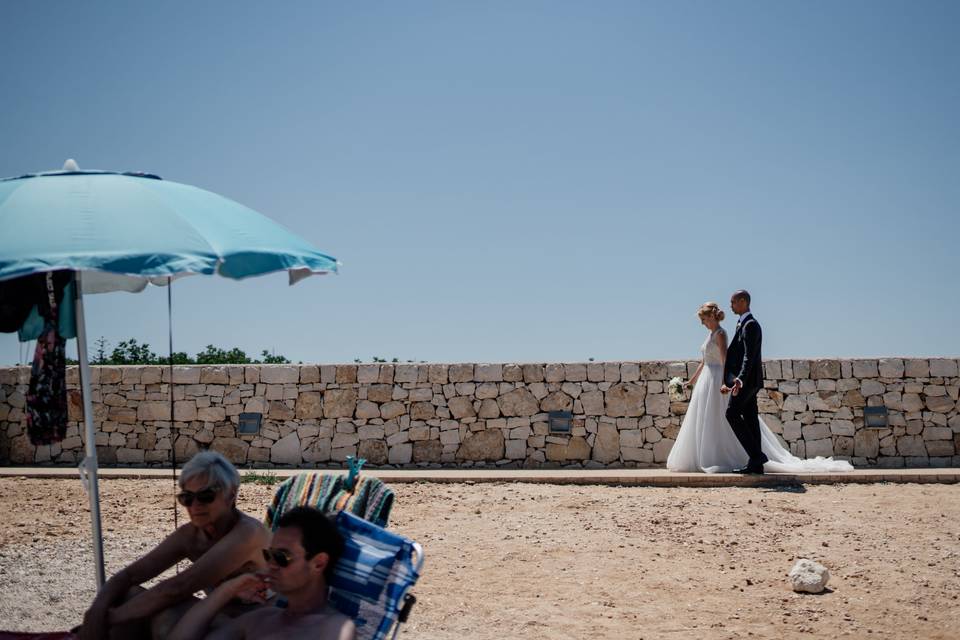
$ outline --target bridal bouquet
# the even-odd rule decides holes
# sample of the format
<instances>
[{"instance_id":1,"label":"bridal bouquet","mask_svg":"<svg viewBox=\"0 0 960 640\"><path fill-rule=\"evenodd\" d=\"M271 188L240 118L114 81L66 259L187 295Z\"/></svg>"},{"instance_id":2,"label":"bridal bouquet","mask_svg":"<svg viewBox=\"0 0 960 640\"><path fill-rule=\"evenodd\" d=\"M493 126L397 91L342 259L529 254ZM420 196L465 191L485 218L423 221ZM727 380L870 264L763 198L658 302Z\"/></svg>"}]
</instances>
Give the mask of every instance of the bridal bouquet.
<instances>
[{"instance_id":1,"label":"bridal bouquet","mask_svg":"<svg viewBox=\"0 0 960 640\"><path fill-rule=\"evenodd\" d=\"M682 401L685 399L684 392L684 383L682 378L678 377L674 377L668 382L667 389L671 400L676 401Z\"/></svg>"}]
</instances>

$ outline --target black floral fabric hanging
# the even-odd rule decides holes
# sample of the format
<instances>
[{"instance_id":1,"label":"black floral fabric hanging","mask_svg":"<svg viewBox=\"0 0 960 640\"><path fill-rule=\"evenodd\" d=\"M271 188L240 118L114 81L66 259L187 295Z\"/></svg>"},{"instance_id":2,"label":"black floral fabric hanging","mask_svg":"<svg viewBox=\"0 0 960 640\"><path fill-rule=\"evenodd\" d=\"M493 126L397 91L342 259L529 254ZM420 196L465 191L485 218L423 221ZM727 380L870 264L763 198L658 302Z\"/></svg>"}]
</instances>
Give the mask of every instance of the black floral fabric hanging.
<instances>
[{"instance_id":1,"label":"black floral fabric hanging","mask_svg":"<svg viewBox=\"0 0 960 640\"><path fill-rule=\"evenodd\" d=\"M60 306L57 300L58 288L55 284L54 273L48 272L44 275L45 295L37 300L37 309L43 321L43 327L37 340L26 401L26 420L29 439L33 445L46 445L61 441L65 436L68 413L66 375L65 339L60 332ZM61 287L60 296L64 295Z\"/></svg>"}]
</instances>

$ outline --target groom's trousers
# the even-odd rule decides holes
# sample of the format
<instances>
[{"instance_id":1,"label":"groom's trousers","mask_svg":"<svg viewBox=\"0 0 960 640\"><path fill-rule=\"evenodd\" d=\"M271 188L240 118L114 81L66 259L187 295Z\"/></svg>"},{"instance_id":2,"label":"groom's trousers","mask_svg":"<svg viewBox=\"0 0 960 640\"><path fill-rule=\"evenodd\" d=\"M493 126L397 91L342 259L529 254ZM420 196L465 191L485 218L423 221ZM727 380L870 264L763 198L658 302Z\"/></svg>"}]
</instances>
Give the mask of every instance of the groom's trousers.
<instances>
[{"instance_id":1,"label":"groom's trousers","mask_svg":"<svg viewBox=\"0 0 960 640\"><path fill-rule=\"evenodd\" d=\"M759 390L751 390L743 389L735 396L731 395L726 412L726 417L740 443L748 454L750 466L761 465L768 460L762 451L757 401L757 394Z\"/></svg>"}]
</instances>

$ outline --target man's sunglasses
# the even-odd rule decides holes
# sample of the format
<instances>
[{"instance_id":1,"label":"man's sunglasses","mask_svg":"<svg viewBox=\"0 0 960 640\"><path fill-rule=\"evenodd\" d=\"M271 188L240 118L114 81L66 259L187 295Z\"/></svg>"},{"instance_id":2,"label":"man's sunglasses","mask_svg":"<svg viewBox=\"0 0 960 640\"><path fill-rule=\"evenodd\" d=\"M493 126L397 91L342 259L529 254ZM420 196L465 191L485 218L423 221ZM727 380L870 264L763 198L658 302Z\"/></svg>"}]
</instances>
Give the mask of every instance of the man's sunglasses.
<instances>
[{"instance_id":1,"label":"man's sunglasses","mask_svg":"<svg viewBox=\"0 0 960 640\"><path fill-rule=\"evenodd\" d=\"M209 488L198 492L182 491L176 497L178 502L185 507L191 507L195 499L201 504L210 504L215 500L218 489L213 488Z\"/></svg>"},{"instance_id":2,"label":"man's sunglasses","mask_svg":"<svg viewBox=\"0 0 960 640\"><path fill-rule=\"evenodd\" d=\"M262 552L265 562L269 563L272 562L281 568L286 568L293 561L293 557L288 551L277 549L262 549Z\"/></svg>"}]
</instances>

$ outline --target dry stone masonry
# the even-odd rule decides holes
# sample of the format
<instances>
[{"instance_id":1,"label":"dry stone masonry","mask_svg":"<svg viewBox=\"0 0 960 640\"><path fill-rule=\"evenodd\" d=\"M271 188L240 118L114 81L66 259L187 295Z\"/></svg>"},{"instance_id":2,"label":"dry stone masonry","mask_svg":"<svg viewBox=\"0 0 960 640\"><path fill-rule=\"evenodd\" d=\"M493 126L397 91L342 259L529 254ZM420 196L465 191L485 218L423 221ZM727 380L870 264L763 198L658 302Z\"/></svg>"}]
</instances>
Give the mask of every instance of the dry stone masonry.
<instances>
[{"instance_id":1,"label":"dry stone masonry","mask_svg":"<svg viewBox=\"0 0 960 640\"><path fill-rule=\"evenodd\" d=\"M173 415L169 398L170 368L156 366L92 367L93 409L99 459L102 465L169 466L173 450L181 463L202 448L218 450L238 465L262 467L339 467L348 455L361 456L374 466L399 467L654 467L663 465L678 433L687 402L671 402L665 388L672 376L689 377L697 362L647 362L528 364L382 364L187 366L173 367ZM768 360L764 363L765 387L757 399L762 416L796 456L838 456L860 467L960 466L959 376L957 359ZM26 436L24 409L30 368L0 368L0 464L76 464L83 456L82 406L76 368L68 369L70 421L66 439L56 445L33 447ZM263 414L260 430L256 435L237 434L238 416L244 412ZM551 434L548 416L551 411L572 412L571 433ZM886 406L888 425L878 428L864 425L864 407Z\"/></svg>"}]
</instances>

